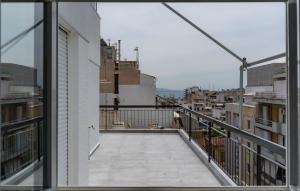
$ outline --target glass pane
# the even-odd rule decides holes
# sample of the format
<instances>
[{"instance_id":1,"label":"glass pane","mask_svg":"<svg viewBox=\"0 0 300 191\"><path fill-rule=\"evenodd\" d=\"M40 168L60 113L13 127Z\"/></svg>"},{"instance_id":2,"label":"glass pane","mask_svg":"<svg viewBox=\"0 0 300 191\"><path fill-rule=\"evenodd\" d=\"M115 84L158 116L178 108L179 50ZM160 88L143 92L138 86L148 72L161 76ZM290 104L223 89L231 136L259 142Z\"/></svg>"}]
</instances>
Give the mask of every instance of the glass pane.
<instances>
[{"instance_id":1,"label":"glass pane","mask_svg":"<svg viewBox=\"0 0 300 191\"><path fill-rule=\"evenodd\" d=\"M1 128L1 185L12 185L29 186L42 185L43 177L43 150L42 144L44 127L43 126L43 48L43 7L41 3L1 3L1 51L0 74Z\"/></svg>"}]
</instances>

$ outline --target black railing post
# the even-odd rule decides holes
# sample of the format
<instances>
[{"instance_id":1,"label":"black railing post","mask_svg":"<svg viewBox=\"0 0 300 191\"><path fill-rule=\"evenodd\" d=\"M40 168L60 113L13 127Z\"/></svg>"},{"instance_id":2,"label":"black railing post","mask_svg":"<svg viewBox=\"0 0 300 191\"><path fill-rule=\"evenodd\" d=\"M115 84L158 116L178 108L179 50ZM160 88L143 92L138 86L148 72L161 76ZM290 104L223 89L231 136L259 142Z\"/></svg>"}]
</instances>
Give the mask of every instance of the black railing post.
<instances>
[{"instance_id":1,"label":"black railing post","mask_svg":"<svg viewBox=\"0 0 300 191\"><path fill-rule=\"evenodd\" d=\"M188 129L189 133L189 141L191 141L192 133L192 121L191 112L189 112L189 124L188 122L189 126L189 131Z\"/></svg>"},{"instance_id":2,"label":"black railing post","mask_svg":"<svg viewBox=\"0 0 300 191\"><path fill-rule=\"evenodd\" d=\"M38 161L40 161L41 155L41 135L40 131L41 133L40 128L41 128L40 125L40 121L38 121L37 124L37 138L38 146L37 144L38 149L37 147L38 155Z\"/></svg>"},{"instance_id":3,"label":"black railing post","mask_svg":"<svg viewBox=\"0 0 300 191\"><path fill-rule=\"evenodd\" d=\"M105 130L109 129L108 128L107 126L108 124L108 120L107 122L108 118L108 110L106 106L105 111Z\"/></svg>"},{"instance_id":4,"label":"black railing post","mask_svg":"<svg viewBox=\"0 0 300 191\"><path fill-rule=\"evenodd\" d=\"M260 155L261 155L261 146L259 145L257 145L257 157L256 155L257 161L257 166L256 164L257 168L257 173L256 177L257 181L257 185L260 186L261 184L261 170L262 166L261 161L262 159Z\"/></svg>"},{"instance_id":5,"label":"black railing post","mask_svg":"<svg viewBox=\"0 0 300 191\"><path fill-rule=\"evenodd\" d=\"M225 148L226 146L226 154L225 152L226 160L226 168L228 173L232 173L233 175L232 170L232 169L229 170L230 165L229 164L230 160L231 161L230 157L232 152L231 148L232 147L228 145L230 144L231 145L230 141L231 133L230 131L227 131L226 143Z\"/></svg>"},{"instance_id":6,"label":"black railing post","mask_svg":"<svg viewBox=\"0 0 300 191\"><path fill-rule=\"evenodd\" d=\"M212 126L211 122L209 122L208 131L208 162L212 161L211 160L212 145L211 143L212 133L212 127L210 126Z\"/></svg>"}]
</instances>

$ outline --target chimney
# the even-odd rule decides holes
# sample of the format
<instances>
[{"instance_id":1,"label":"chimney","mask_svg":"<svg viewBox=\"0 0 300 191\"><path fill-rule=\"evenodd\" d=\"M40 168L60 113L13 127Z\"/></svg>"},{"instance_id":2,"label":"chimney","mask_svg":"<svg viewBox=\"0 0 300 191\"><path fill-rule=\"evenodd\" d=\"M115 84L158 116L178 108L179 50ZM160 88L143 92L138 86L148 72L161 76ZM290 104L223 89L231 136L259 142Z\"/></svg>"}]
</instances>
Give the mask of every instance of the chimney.
<instances>
[{"instance_id":1,"label":"chimney","mask_svg":"<svg viewBox=\"0 0 300 191\"><path fill-rule=\"evenodd\" d=\"M120 63L121 59L121 40L118 40L118 60Z\"/></svg>"}]
</instances>

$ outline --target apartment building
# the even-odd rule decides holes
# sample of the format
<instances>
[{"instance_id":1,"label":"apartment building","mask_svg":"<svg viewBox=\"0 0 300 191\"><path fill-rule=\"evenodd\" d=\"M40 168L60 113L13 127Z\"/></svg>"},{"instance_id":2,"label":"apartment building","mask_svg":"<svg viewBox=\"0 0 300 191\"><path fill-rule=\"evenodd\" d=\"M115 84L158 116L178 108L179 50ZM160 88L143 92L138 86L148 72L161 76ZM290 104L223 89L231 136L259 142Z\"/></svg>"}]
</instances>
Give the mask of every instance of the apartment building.
<instances>
[{"instance_id":1,"label":"apartment building","mask_svg":"<svg viewBox=\"0 0 300 191\"><path fill-rule=\"evenodd\" d=\"M286 138L287 134L286 129L286 103L287 97L286 90L287 92L286 70L286 64L282 63L277 64L273 64L268 67L273 67L274 71L272 77L272 83L268 83L272 86L271 90L260 91L255 93L253 97L253 101L257 103L256 107L255 130L255 134L266 139L283 146L286 146ZM284 164L286 162L285 158L280 155L274 154L265 148L266 149L262 149L262 153L280 164ZM282 181L283 177L285 177L285 174L281 168L270 167L270 171L274 171L277 173L277 177L271 177L269 181L275 182Z\"/></svg>"},{"instance_id":2,"label":"apartment building","mask_svg":"<svg viewBox=\"0 0 300 191\"><path fill-rule=\"evenodd\" d=\"M287 85L286 76L286 63L273 63L248 69L247 78L247 83L245 97L245 103L253 105L256 107L255 124L255 134L256 134L269 140L284 146L285 145L286 127L286 89L287 91L286 83Z\"/></svg>"},{"instance_id":3,"label":"apartment building","mask_svg":"<svg viewBox=\"0 0 300 191\"><path fill-rule=\"evenodd\" d=\"M285 146L286 128L286 89L287 91L286 83L287 85L286 76L286 68L285 64L272 64L271 66L275 69L272 76L271 81L267 82L266 81L267 85L271 86L262 91L256 91L252 97L252 101L256 103L257 113L255 121L255 132L256 134L280 145ZM255 70L260 70L259 66L257 69ZM257 77L256 80L260 80Z\"/></svg>"},{"instance_id":4,"label":"apartment building","mask_svg":"<svg viewBox=\"0 0 300 191\"><path fill-rule=\"evenodd\" d=\"M196 86L194 86L192 87L186 88L184 91L184 97L183 104L184 106L194 110L197 111L201 111L201 112L206 114L207 115L211 115L212 111L212 108L208 100L209 99L207 95L209 91L205 90L204 90Z\"/></svg>"},{"instance_id":5,"label":"apartment building","mask_svg":"<svg viewBox=\"0 0 300 191\"><path fill-rule=\"evenodd\" d=\"M42 134L42 130L43 130L40 118L43 114L43 108L41 86L40 81L37 82L35 77L37 73L36 69L32 67L9 63L0 63L0 83L1 91L0 95L1 107L1 136L2 140L1 155L1 181L3 180L2 184L9 183L9 179L14 175L27 168L37 168L41 166L41 163L37 162L33 163L35 161L40 161L42 154L42 146L41 141L39 138ZM25 122L36 119L36 123L27 123Z\"/></svg>"},{"instance_id":6,"label":"apartment building","mask_svg":"<svg viewBox=\"0 0 300 191\"><path fill-rule=\"evenodd\" d=\"M103 105L155 105L156 89L156 77L146 74L142 73L139 68L137 61L119 60L118 55L120 51L117 47L106 43L102 38L101 40L101 51L102 59L101 57L100 80L100 104Z\"/></svg>"},{"instance_id":7,"label":"apartment building","mask_svg":"<svg viewBox=\"0 0 300 191\"><path fill-rule=\"evenodd\" d=\"M228 90L224 90L212 92L209 95L209 97L210 103L212 107L212 117L213 117L222 121L226 121L226 115L225 104L229 103L233 103L237 101L238 101L239 95L239 89L226 89Z\"/></svg>"},{"instance_id":8,"label":"apartment building","mask_svg":"<svg viewBox=\"0 0 300 191\"><path fill-rule=\"evenodd\" d=\"M99 100L101 105L113 105L118 103L118 101L117 96L119 92L118 87L119 89L119 82L118 65L119 61L117 61L117 49L116 47L106 43L105 40L101 39L101 55L100 76L100 100Z\"/></svg>"},{"instance_id":9,"label":"apartment building","mask_svg":"<svg viewBox=\"0 0 300 191\"><path fill-rule=\"evenodd\" d=\"M100 82L100 105L116 106L121 105L150 105L154 106L156 103L156 77L146 74L142 73L139 68L139 65L137 61L121 60L120 57L121 50L120 49L121 45L119 40L117 45L112 45L108 44L101 38L101 51ZM115 107L111 109L103 111L100 111L100 117L108 120L102 121L101 120L100 127L102 129L109 127L114 128L123 128L126 126L130 126L130 124L124 124L124 120L118 115L119 108ZM143 119L139 119L139 123ZM138 122L136 120L136 125Z\"/></svg>"},{"instance_id":10,"label":"apartment building","mask_svg":"<svg viewBox=\"0 0 300 191\"><path fill-rule=\"evenodd\" d=\"M205 114L213 117L220 120L225 121L226 112L225 111L225 103L231 103L237 101L239 96L239 90L237 89L232 89L217 91L203 90L198 87L194 87L186 88L184 92L184 98L183 105L192 109L196 111L200 111Z\"/></svg>"},{"instance_id":11,"label":"apartment building","mask_svg":"<svg viewBox=\"0 0 300 191\"><path fill-rule=\"evenodd\" d=\"M286 128L286 85L286 65L283 63L273 63L248 69L247 74L247 85L245 91L244 97L242 127L239 127L239 103L226 103L226 121L230 124L251 133L278 144L285 146ZM262 148L261 153L271 159L279 163L284 164L285 160L281 155L275 155L266 148ZM268 181L275 183L281 180L283 176L281 168L268 167L269 162L266 162L264 168L270 168L269 171L275 171L278 175L278 177L269 177ZM255 149L255 144L242 138L241 143L250 148ZM254 156L240 156L242 160L248 159L249 166L256 165L253 160L249 160ZM245 176L244 181L250 181L255 179L255 177L249 177ZM251 171L251 167L247 170ZM254 175L250 171L249 174Z\"/></svg>"},{"instance_id":12,"label":"apartment building","mask_svg":"<svg viewBox=\"0 0 300 191\"><path fill-rule=\"evenodd\" d=\"M123 70L122 69L122 63L121 61L120 68L120 80L119 93L119 97L120 105L155 105L156 103L156 77L147 74L141 73L135 73L135 71L134 70L132 76L131 80L133 81L128 81L128 79L123 81L122 78L125 79L126 73L129 71ZM136 81L137 83L134 82Z\"/></svg>"},{"instance_id":13,"label":"apartment building","mask_svg":"<svg viewBox=\"0 0 300 191\"><path fill-rule=\"evenodd\" d=\"M240 168L237 168L235 174L239 174L240 179L245 184L250 184L256 181L254 174L255 174L254 161L254 157L253 153L249 152L250 149L254 149L254 143L246 139L240 139L233 134L232 137L242 145L246 148L242 149L237 147L234 148L227 145L225 146L230 148L236 155L236 164L234 164ZM255 130L255 116L256 110L254 105L250 105L245 103L243 105L243 115L242 126L241 128L239 122L240 112L240 108L239 103L226 103L225 109L226 115L226 123L227 123L247 132L254 134ZM231 156L228 156L229 160L230 160Z\"/></svg>"}]
</instances>

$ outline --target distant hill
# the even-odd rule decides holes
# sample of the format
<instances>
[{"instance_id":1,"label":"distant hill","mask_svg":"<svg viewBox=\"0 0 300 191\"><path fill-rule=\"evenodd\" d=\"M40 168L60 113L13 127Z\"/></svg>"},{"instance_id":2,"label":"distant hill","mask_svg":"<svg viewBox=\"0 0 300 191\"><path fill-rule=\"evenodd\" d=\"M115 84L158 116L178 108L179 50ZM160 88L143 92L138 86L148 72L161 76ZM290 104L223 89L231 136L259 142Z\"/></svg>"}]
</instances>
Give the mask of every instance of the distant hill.
<instances>
[{"instance_id":1,"label":"distant hill","mask_svg":"<svg viewBox=\"0 0 300 191\"><path fill-rule=\"evenodd\" d=\"M181 97L182 98L184 94L184 91L182 90L173 90L162 88L157 88L156 90L156 94L162 97L173 97L177 98Z\"/></svg>"}]
</instances>

